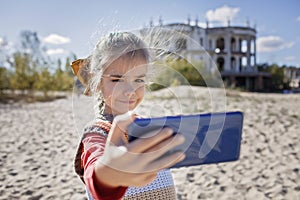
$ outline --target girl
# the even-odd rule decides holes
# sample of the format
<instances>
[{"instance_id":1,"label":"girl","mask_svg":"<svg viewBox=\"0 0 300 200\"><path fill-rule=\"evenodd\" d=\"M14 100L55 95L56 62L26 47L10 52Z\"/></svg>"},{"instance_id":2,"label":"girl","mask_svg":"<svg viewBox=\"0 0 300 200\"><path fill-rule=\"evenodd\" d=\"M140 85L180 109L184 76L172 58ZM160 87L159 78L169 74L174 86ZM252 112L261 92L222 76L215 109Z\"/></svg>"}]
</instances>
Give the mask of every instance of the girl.
<instances>
[{"instance_id":1,"label":"girl","mask_svg":"<svg viewBox=\"0 0 300 200\"><path fill-rule=\"evenodd\" d=\"M184 159L184 153L177 152L170 155L161 157L165 153L176 146L184 142L184 137L179 135L173 136L173 131L166 127L153 136L153 133L146 133L152 136L147 137L128 143L127 138L127 126L134 121L135 115L127 115L125 118L120 116L134 110L143 99L145 91L145 81L149 59L149 53L144 42L134 34L127 32L110 33L97 44L92 56L85 59L74 61L72 64L73 71L79 79L86 87L85 94L97 97L98 103L97 110L98 114L95 120L85 128L78 148L75 160L75 169L77 173L81 178L86 186L89 199L176 199L173 180L170 172L169 167Z\"/></svg>"}]
</instances>

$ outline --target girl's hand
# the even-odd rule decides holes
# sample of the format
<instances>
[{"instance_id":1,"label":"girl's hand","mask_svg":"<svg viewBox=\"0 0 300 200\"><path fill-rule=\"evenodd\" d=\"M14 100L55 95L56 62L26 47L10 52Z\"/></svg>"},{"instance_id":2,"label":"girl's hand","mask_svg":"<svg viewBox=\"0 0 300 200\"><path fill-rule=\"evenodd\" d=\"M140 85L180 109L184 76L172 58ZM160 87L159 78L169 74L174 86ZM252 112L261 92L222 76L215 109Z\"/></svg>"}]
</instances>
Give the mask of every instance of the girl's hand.
<instances>
[{"instance_id":1,"label":"girl's hand","mask_svg":"<svg viewBox=\"0 0 300 200\"><path fill-rule=\"evenodd\" d=\"M153 133L148 133L145 138L141 139L137 139L130 143L127 143L124 133L127 129L128 125L133 122L134 118L132 115L126 119L115 118L107 141L103 156L98 159L95 165L95 171L98 181L102 184L108 187L131 186L143 186L153 181L156 177L158 171L169 167L184 159L185 156L183 152L177 152L166 156L160 157L170 150L184 142L184 137L180 135L173 136L173 131L169 128L165 128L160 131L153 137ZM147 138L148 134L152 137Z\"/></svg>"}]
</instances>

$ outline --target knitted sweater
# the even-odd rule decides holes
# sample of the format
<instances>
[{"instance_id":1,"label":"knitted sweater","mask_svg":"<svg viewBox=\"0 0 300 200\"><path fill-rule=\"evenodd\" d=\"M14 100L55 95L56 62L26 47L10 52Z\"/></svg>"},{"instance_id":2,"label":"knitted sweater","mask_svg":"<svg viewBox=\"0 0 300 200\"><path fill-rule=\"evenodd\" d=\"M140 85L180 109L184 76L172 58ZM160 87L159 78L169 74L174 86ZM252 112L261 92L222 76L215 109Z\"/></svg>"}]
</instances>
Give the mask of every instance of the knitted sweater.
<instances>
[{"instance_id":1,"label":"knitted sweater","mask_svg":"<svg viewBox=\"0 0 300 200\"><path fill-rule=\"evenodd\" d=\"M94 165L97 160L103 153L105 146L106 140L110 127L112 119L107 119L107 117L101 117L103 118L96 121L89 125L84 129L82 137L78 146L77 152L75 158L74 166L76 172L86 185L89 194L89 199L109 199L122 199L126 200L141 199L169 199L171 200L176 199L175 189L172 176L170 170L163 170L159 172L155 180L151 183L143 187L120 187L116 189L113 193L103 195L103 190L106 190L99 184L97 184L94 172Z\"/></svg>"}]
</instances>

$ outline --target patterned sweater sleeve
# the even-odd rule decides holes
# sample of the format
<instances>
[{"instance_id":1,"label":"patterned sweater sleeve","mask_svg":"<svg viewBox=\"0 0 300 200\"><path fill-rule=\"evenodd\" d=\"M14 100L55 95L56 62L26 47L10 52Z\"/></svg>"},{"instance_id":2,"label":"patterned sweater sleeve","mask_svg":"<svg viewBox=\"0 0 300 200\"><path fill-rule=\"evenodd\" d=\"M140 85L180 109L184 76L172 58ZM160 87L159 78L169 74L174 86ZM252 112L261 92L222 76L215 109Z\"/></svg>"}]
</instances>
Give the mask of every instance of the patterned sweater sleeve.
<instances>
[{"instance_id":1,"label":"patterned sweater sleeve","mask_svg":"<svg viewBox=\"0 0 300 200\"><path fill-rule=\"evenodd\" d=\"M88 190L92 196L95 200L121 199L124 195L127 189L127 187L110 188L107 188L99 183L96 177L95 172L95 164L98 158L102 156L104 151L106 141L106 137L105 136L94 133L88 133L82 141L83 147L83 152L81 158L84 169L84 181L86 185Z\"/></svg>"}]
</instances>

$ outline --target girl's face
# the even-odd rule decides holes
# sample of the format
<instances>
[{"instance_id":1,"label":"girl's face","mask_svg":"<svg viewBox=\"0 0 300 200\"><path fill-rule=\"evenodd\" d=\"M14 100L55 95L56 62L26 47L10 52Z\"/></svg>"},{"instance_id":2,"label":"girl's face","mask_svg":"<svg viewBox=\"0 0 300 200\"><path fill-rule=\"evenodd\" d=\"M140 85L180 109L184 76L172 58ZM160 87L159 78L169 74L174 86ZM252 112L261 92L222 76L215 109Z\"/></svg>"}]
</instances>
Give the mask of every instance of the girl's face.
<instances>
[{"instance_id":1,"label":"girl's face","mask_svg":"<svg viewBox=\"0 0 300 200\"><path fill-rule=\"evenodd\" d=\"M116 115L125 113L136 108L138 104L142 101L145 93L145 78L147 72L146 61L144 58L140 57L128 58L130 57L120 57L110 64L103 73L102 80L101 79L100 89L102 93L105 102L104 113Z\"/></svg>"}]
</instances>

